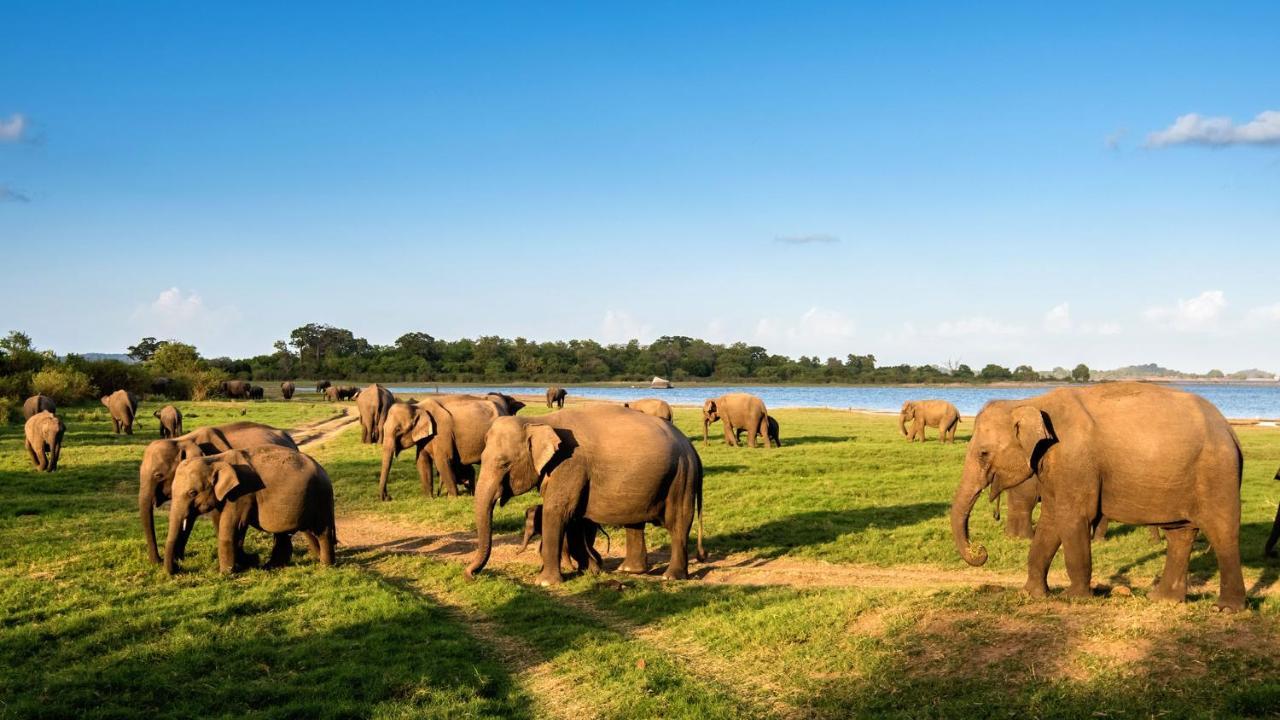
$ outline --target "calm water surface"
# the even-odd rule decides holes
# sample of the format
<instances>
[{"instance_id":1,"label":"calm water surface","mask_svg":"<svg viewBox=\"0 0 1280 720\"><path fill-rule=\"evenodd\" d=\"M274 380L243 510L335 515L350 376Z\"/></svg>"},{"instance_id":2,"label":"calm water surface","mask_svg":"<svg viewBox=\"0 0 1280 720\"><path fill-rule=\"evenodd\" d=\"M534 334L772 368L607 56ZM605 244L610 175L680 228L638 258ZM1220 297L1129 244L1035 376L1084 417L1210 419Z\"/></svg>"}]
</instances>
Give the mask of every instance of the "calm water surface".
<instances>
[{"instance_id":1,"label":"calm water surface","mask_svg":"<svg viewBox=\"0 0 1280 720\"><path fill-rule=\"evenodd\" d=\"M975 414L988 400L1024 398L1044 393L1047 387L923 387L885 386L863 387L813 386L723 386L678 387L668 390L653 390L646 386L628 387L586 387L566 386L571 396L623 401L647 397L659 397L672 404L699 405L707 398L738 391L759 395L769 407L817 407L882 411L896 411L906 399L936 398L951 401L965 415ZM1229 418L1280 418L1280 382L1172 385L1207 397ZM394 387L394 392L413 393L484 393L492 390L513 394L544 394L545 386L439 386Z\"/></svg>"}]
</instances>

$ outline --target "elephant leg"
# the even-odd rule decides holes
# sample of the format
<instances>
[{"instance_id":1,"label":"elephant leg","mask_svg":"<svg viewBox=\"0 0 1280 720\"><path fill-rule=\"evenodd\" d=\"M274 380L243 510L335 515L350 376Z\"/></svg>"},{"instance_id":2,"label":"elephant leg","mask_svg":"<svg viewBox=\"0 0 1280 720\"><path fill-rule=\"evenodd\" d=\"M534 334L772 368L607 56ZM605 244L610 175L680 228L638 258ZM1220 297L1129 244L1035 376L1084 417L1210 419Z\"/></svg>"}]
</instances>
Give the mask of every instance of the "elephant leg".
<instances>
[{"instance_id":1,"label":"elephant leg","mask_svg":"<svg viewBox=\"0 0 1280 720\"><path fill-rule=\"evenodd\" d=\"M274 542L270 560L267 566L269 568L275 568L284 567L288 565L292 559L293 547L291 534L287 533L278 533L274 535Z\"/></svg>"},{"instance_id":2,"label":"elephant leg","mask_svg":"<svg viewBox=\"0 0 1280 720\"><path fill-rule=\"evenodd\" d=\"M25 442L25 447L33 464L37 469L41 469L41 462L30 442ZM1280 510L1278 510L1278 517L1280 517Z\"/></svg>"},{"instance_id":3,"label":"elephant leg","mask_svg":"<svg viewBox=\"0 0 1280 720\"><path fill-rule=\"evenodd\" d=\"M1202 528L1217 558L1220 576L1220 593L1215 609L1232 612L1243 610L1245 603L1245 592L1239 550L1239 521L1214 520L1204 522Z\"/></svg>"},{"instance_id":4,"label":"elephant leg","mask_svg":"<svg viewBox=\"0 0 1280 720\"><path fill-rule=\"evenodd\" d=\"M596 523L588 520L584 520L585 525L583 534L587 559L587 565L586 570L593 575L597 575L603 570L603 559L599 552L595 549L595 543L599 527Z\"/></svg>"},{"instance_id":5,"label":"elephant leg","mask_svg":"<svg viewBox=\"0 0 1280 720\"><path fill-rule=\"evenodd\" d=\"M1280 540L1280 504L1278 504L1276 513L1271 532L1265 546L1264 553L1266 557L1274 558L1278 556L1275 547Z\"/></svg>"},{"instance_id":6,"label":"elephant leg","mask_svg":"<svg viewBox=\"0 0 1280 720\"><path fill-rule=\"evenodd\" d=\"M318 539L316 533L309 531L303 532L303 534L307 542L310 554L314 557L318 558L321 551L321 547Z\"/></svg>"},{"instance_id":7,"label":"elephant leg","mask_svg":"<svg viewBox=\"0 0 1280 720\"><path fill-rule=\"evenodd\" d=\"M230 512L224 512L218 527L218 555L219 569L222 574L230 574L235 571L237 563L237 557L242 546L237 541L238 530Z\"/></svg>"},{"instance_id":8,"label":"elephant leg","mask_svg":"<svg viewBox=\"0 0 1280 720\"><path fill-rule=\"evenodd\" d=\"M1092 561L1090 543L1091 531L1091 519L1087 516L1072 514L1058 517L1058 531L1071 584L1064 594L1068 597L1092 597L1091 584Z\"/></svg>"},{"instance_id":9,"label":"elephant leg","mask_svg":"<svg viewBox=\"0 0 1280 720\"><path fill-rule=\"evenodd\" d=\"M738 446L736 439L736 432L727 419L723 420L725 442L728 445L734 447Z\"/></svg>"},{"instance_id":10,"label":"elephant leg","mask_svg":"<svg viewBox=\"0 0 1280 720\"><path fill-rule=\"evenodd\" d=\"M560 564L564 549L566 525L570 525L566 520L564 511L545 504L542 519L542 529L543 533L541 549L543 563L538 582L542 586L561 584L563 580Z\"/></svg>"},{"instance_id":11,"label":"elephant leg","mask_svg":"<svg viewBox=\"0 0 1280 720\"><path fill-rule=\"evenodd\" d=\"M443 458L436 464L436 468L440 476L442 494L446 494L450 497L458 498L457 477L453 460L449 458Z\"/></svg>"},{"instance_id":12,"label":"elephant leg","mask_svg":"<svg viewBox=\"0 0 1280 720\"><path fill-rule=\"evenodd\" d=\"M1107 529L1109 524L1109 519L1104 515L1100 515L1092 534L1092 541L1105 542Z\"/></svg>"},{"instance_id":13,"label":"elephant leg","mask_svg":"<svg viewBox=\"0 0 1280 720\"><path fill-rule=\"evenodd\" d=\"M459 463L456 467L457 479L458 483L465 486L470 493L474 494L475 488L475 466L464 463Z\"/></svg>"},{"instance_id":14,"label":"elephant leg","mask_svg":"<svg viewBox=\"0 0 1280 720\"><path fill-rule=\"evenodd\" d=\"M1168 539L1165 566L1158 583L1148 595L1153 599L1175 602L1184 602L1186 597L1186 586L1189 558L1193 542L1198 532L1197 528L1191 526L1165 530Z\"/></svg>"},{"instance_id":15,"label":"elephant leg","mask_svg":"<svg viewBox=\"0 0 1280 720\"><path fill-rule=\"evenodd\" d=\"M644 524L640 523L626 526L626 554L624 562L618 569L622 572L643 574L648 572L647 551L645 543Z\"/></svg>"},{"instance_id":16,"label":"elephant leg","mask_svg":"<svg viewBox=\"0 0 1280 720\"><path fill-rule=\"evenodd\" d=\"M691 516L685 518L677 517L667 527L671 542L671 558L667 569L663 575L664 579L673 580L685 580L688 576L688 554L687 545Z\"/></svg>"},{"instance_id":17,"label":"elephant leg","mask_svg":"<svg viewBox=\"0 0 1280 720\"><path fill-rule=\"evenodd\" d=\"M1163 539L1159 526L1149 526L1150 543L1157 544L1163 541Z\"/></svg>"},{"instance_id":18,"label":"elephant leg","mask_svg":"<svg viewBox=\"0 0 1280 720\"><path fill-rule=\"evenodd\" d=\"M1028 556L1028 578L1023 590L1033 597L1044 597L1048 594L1047 576L1050 565L1061 543L1056 527L1046 520L1045 514L1042 510L1041 522L1036 526Z\"/></svg>"},{"instance_id":19,"label":"elephant leg","mask_svg":"<svg viewBox=\"0 0 1280 720\"><path fill-rule=\"evenodd\" d=\"M429 498L434 497L434 477L435 473L433 463L429 454L419 449L416 455L415 463L419 476L421 488L424 495Z\"/></svg>"}]
</instances>

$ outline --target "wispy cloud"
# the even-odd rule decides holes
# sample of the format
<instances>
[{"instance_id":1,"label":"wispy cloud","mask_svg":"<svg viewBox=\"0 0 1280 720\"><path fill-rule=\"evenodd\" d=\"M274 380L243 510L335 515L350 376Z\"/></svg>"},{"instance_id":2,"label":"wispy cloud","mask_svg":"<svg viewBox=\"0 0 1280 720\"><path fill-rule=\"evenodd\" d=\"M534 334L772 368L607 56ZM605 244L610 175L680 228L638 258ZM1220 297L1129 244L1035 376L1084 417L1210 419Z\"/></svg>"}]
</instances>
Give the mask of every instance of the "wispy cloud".
<instances>
[{"instance_id":1,"label":"wispy cloud","mask_svg":"<svg viewBox=\"0 0 1280 720\"><path fill-rule=\"evenodd\" d=\"M135 325L147 333L159 337L188 337L194 328L199 328L201 335L215 337L231 330L241 317L240 311L233 306L218 308L208 306L197 292L183 292L180 288L172 287L160 292L150 304L136 306L131 318Z\"/></svg>"},{"instance_id":2,"label":"wispy cloud","mask_svg":"<svg viewBox=\"0 0 1280 720\"><path fill-rule=\"evenodd\" d=\"M1190 144L1213 146L1280 144L1280 111L1268 110L1260 113L1250 122L1237 125L1228 116L1208 117L1193 113L1179 116L1169 128L1148 135L1146 145L1153 148Z\"/></svg>"},{"instance_id":3,"label":"wispy cloud","mask_svg":"<svg viewBox=\"0 0 1280 720\"><path fill-rule=\"evenodd\" d=\"M0 202L16 202L25 203L30 202L30 198L26 195L12 188L4 186L0 186Z\"/></svg>"},{"instance_id":4,"label":"wispy cloud","mask_svg":"<svg viewBox=\"0 0 1280 720\"><path fill-rule=\"evenodd\" d=\"M607 310L601 323L600 332L605 343L626 343L633 339L648 342L654 338L653 326L634 318L629 312L611 309Z\"/></svg>"},{"instance_id":5,"label":"wispy cloud","mask_svg":"<svg viewBox=\"0 0 1280 720\"><path fill-rule=\"evenodd\" d=\"M1178 300L1175 306L1158 306L1147 309L1143 314L1145 318L1159 325L1180 331L1197 331L1214 329L1228 304L1223 291L1213 290L1203 292L1194 298Z\"/></svg>"},{"instance_id":6,"label":"wispy cloud","mask_svg":"<svg viewBox=\"0 0 1280 720\"><path fill-rule=\"evenodd\" d=\"M779 236L775 237L775 242L782 244L793 245L828 244L840 243L840 239L836 236L829 234L816 233L818 234L810 234Z\"/></svg>"},{"instance_id":7,"label":"wispy cloud","mask_svg":"<svg viewBox=\"0 0 1280 720\"><path fill-rule=\"evenodd\" d=\"M14 113L8 120L0 119L0 142L16 142L22 139L28 128L27 118L22 113Z\"/></svg>"},{"instance_id":8,"label":"wispy cloud","mask_svg":"<svg viewBox=\"0 0 1280 720\"><path fill-rule=\"evenodd\" d=\"M985 336L1012 336L1024 334L1024 328L1016 325L1005 324L988 317L979 316L953 321L945 321L939 324L936 329L936 334L942 337Z\"/></svg>"},{"instance_id":9,"label":"wispy cloud","mask_svg":"<svg viewBox=\"0 0 1280 720\"><path fill-rule=\"evenodd\" d=\"M794 321L780 322L771 318L763 318L758 321L755 331L756 340L766 345L771 344L781 347L784 352L799 354L839 355L849 352L849 343L855 335L856 326L853 320L838 310L813 306Z\"/></svg>"},{"instance_id":10,"label":"wispy cloud","mask_svg":"<svg viewBox=\"0 0 1280 720\"><path fill-rule=\"evenodd\" d=\"M1043 328L1045 332L1055 335L1071 334L1082 335L1118 335L1121 331L1120 324L1113 322L1106 322L1098 323L1077 321L1072 315L1069 302L1063 302L1050 309L1043 318Z\"/></svg>"},{"instance_id":11,"label":"wispy cloud","mask_svg":"<svg viewBox=\"0 0 1280 720\"><path fill-rule=\"evenodd\" d=\"M1123 128L1119 128L1106 136L1104 140L1105 147L1109 150L1116 151L1121 150L1121 145L1128 133L1127 129Z\"/></svg>"}]
</instances>

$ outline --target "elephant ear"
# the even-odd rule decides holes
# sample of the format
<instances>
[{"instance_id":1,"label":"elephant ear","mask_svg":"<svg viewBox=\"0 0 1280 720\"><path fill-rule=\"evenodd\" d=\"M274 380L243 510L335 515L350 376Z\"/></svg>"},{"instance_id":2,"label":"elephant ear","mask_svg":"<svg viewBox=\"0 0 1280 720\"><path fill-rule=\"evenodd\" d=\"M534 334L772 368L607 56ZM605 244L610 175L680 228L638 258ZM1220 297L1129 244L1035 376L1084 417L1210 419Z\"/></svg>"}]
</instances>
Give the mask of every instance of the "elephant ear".
<instances>
[{"instance_id":1,"label":"elephant ear","mask_svg":"<svg viewBox=\"0 0 1280 720\"><path fill-rule=\"evenodd\" d=\"M425 410L421 409L416 413L417 416L411 429L410 436L411 440L415 443L427 440L436 434L437 430L436 424L430 413Z\"/></svg>"},{"instance_id":2,"label":"elephant ear","mask_svg":"<svg viewBox=\"0 0 1280 720\"><path fill-rule=\"evenodd\" d=\"M717 410L717 404L715 399L709 399L704 402L703 411L704 415L714 415Z\"/></svg>"},{"instance_id":3,"label":"elephant ear","mask_svg":"<svg viewBox=\"0 0 1280 720\"><path fill-rule=\"evenodd\" d=\"M240 480L238 475L233 466L228 463L223 462L216 465L214 471L214 493L217 500L221 501L226 499L227 495L240 486Z\"/></svg>"},{"instance_id":4,"label":"elephant ear","mask_svg":"<svg viewBox=\"0 0 1280 720\"><path fill-rule=\"evenodd\" d=\"M179 451L178 456L180 461L192 458L203 457L204 453L198 443L190 442L184 442L179 445Z\"/></svg>"},{"instance_id":5,"label":"elephant ear","mask_svg":"<svg viewBox=\"0 0 1280 720\"><path fill-rule=\"evenodd\" d=\"M527 426L527 435L534 467L539 476L553 459L561 444L560 436L549 425L537 423Z\"/></svg>"},{"instance_id":6,"label":"elephant ear","mask_svg":"<svg viewBox=\"0 0 1280 720\"><path fill-rule=\"evenodd\" d=\"M1038 444L1043 441L1053 439L1042 412L1033 406L1026 405L1015 408L1012 413L1014 424L1015 434L1030 459Z\"/></svg>"}]
</instances>

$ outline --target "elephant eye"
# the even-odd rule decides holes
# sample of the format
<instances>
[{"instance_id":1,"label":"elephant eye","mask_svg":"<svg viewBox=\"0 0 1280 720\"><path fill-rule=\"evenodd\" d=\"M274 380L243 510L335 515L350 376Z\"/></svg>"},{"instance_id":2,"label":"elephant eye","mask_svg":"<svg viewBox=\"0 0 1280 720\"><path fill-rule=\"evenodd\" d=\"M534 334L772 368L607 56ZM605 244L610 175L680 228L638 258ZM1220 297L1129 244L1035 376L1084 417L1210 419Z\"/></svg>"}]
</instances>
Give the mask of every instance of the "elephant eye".
<instances>
[{"instance_id":1,"label":"elephant eye","mask_svg":"<svg viewBox=\"0 0 1280 720\"><path fill-rule=\"evenodd\" d=\"M192 490L188 491L187 496L191 498L195 498L198 494L196 490Z\"/></svg>"}]
</instances>

